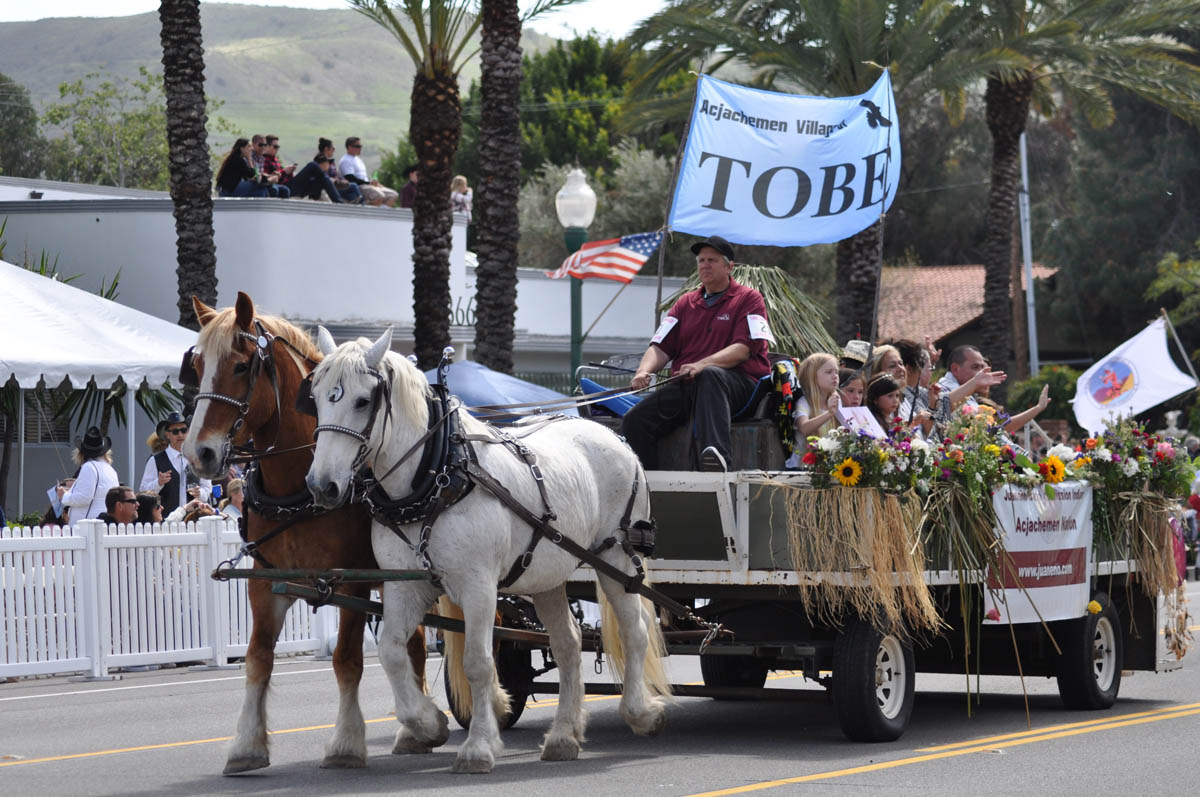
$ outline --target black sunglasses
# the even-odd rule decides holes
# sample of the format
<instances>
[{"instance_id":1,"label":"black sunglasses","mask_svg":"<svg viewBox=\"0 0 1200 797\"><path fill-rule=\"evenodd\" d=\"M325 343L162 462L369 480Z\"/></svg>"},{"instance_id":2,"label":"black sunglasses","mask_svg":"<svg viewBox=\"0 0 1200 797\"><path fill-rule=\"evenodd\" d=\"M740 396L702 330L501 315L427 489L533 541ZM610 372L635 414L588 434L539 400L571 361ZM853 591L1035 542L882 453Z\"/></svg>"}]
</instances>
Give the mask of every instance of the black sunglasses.
<instances>
[{"instance_id":1,"label":"black sunglasses","mask_svg":"<svg viewBox=\"0 0 1200 797\"><path fill-rule=\"evenodd\" d=\"M170 434L187 434L187 427L178 427L176 428L169 429L166 431Z\"/></svg>"},{"instance_id":2,"label":"black sunglasses","mask_svg":"<svg viewBox=\"0 0 1200 797\"><path fill-rule=\"evenodd\" d=\"M129 498L125 499L118 499L118 503L128 503L135 504L139 501L135 498Z\"/></svg>"}]
</instances>

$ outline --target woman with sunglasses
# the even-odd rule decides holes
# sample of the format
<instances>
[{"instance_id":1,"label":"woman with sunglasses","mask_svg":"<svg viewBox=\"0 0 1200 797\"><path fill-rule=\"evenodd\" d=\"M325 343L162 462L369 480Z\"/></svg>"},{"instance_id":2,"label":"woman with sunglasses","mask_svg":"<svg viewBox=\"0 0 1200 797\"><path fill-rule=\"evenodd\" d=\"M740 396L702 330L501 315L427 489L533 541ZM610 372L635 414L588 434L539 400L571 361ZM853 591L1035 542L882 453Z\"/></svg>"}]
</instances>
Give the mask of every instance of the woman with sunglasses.
<instances>
[{"instance_id":1,"label":"woman with sunglasses","mask_svg":"<svg viewBox=\"0 0 1200 797\"><path fill-rule=\"evenodd\" d=\"M167 441L167 448L148 458L139 489L158 493L161 498L164 514L168 514L178 507L187 504L190 498L207 502L211 493L211 484L210 480L190 478L193 483L189 485L190 464L180 451L188 429L187 422L179 412L172 412L158 423L156 431L159 437Z\"/></svg>"}]
</instances>

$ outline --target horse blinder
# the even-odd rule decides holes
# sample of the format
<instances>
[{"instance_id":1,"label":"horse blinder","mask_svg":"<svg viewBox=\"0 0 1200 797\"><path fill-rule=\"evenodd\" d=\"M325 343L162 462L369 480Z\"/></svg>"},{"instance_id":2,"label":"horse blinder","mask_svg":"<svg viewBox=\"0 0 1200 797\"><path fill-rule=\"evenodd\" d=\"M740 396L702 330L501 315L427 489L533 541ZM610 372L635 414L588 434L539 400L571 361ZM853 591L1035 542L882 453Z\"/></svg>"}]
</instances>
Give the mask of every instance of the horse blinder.
<instances>
[{"instance_id":1,"label":"horse blinder","mask_svg":"<svg viewBox=\"0 0 1200 797\"><path fill-rule=\"evenodd\" d=\"M181 364L178 377L180 385L188 387L198 388L200 384L199 376L194 364L194 347L190 347L184 354Z\"/></svg>"},{"instance_id":2,"label":"horse blinder","mask_svg":"<svg viewBox=\"0 0 1200 797\"><path fill-rule=\"evenodd\" d=\"M295 404L295 410L306 415L317 417L317 410L315 401L312 395L312 378L309 374L301 382L298 388Z\"/></svg>"}]
</instances>

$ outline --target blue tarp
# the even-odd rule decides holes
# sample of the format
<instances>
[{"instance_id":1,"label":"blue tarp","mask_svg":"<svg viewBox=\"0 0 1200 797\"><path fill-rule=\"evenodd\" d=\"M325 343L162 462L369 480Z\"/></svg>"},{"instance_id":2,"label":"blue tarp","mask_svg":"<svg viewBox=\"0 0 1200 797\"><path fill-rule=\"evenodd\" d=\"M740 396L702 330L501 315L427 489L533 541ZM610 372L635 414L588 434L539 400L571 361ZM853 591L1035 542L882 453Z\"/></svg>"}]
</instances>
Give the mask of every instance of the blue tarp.
<instances>
[{"instance_id":1,"label":"blue tarp","mask_svg":"<svg viewBox=\"0 0 1200 797\"><path fill-rule=\"evenodd\" d=\"M561 400L568 397L547 388L493 370L473 361L458 361L450 365L446 383L451 393L458 396L466 406L524 404L532 402ZM575 409L564 410L551 408L550 413L579 415ZM431 384L436 382L436 370L429 370L424 373Z\"/></svg>"}]
</instances>

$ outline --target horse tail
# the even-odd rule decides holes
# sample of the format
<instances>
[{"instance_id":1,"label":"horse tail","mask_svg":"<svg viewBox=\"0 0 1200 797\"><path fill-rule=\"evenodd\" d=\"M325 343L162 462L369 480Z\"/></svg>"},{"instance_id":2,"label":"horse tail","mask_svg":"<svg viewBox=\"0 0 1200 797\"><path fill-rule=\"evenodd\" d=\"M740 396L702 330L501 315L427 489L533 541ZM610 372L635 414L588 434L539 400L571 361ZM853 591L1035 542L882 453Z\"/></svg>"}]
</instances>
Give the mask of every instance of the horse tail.
<instances>
[{"instance_id":1,"label":"horse tail","mask_svg":"<svg viewBox=\"0 0 1200 797\"><path fill-rule=\"evenodd\" d=\"M469 719L473 712L473 699L469 681L465 673L464 662L464 635L457 632L443 631L445 677L449 686L452 698L462 719ZM493 708L498 721L502 721L510 713L510 697L500 684L498 675L494 675L492 694ZM442 595L438 601L437 612L442 617L462 620L464 616L461 608L446 595ZM497 613L497 625L501 621Z\"/></svg>"},{"instance_id":2,"label":"horse tail","mask_svg":"<svg viewBox=\"0 0 1200 797\"><path fill-rule=\"evenodd\" d=\"M643 665L644 680L647 688L653 695L667 696L671 694L670 682L665 669L666 643L653 606L645 597L640 599L643 611L643 620L646 626L648 639ZM624 682L626 658L619 632L617 616L603 589L598 584L596 589L601 611L601 641L618 681Z\"/></svg>"}]
</instances>

